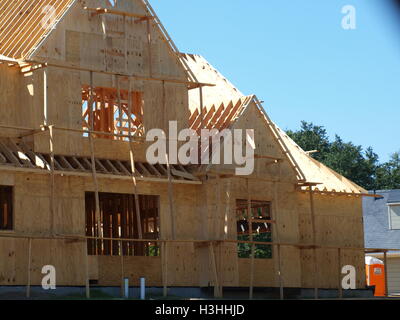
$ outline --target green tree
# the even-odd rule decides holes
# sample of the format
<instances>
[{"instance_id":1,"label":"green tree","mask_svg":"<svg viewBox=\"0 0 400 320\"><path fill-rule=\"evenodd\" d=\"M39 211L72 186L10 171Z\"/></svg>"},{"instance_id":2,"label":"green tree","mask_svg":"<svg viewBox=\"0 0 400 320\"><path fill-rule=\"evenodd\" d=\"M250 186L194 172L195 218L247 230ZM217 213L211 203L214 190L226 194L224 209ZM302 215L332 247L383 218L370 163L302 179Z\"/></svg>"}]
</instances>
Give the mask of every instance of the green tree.
<instances>
[{"instance_id":1,"label":"green tree","mask_svg":"<svg viewBox=\"0 0 400 320\"><path fill-rule=\"evenodd\" d=\"M318 150L319 152L312 155L317 160L323 162L326 156L329 152L330 145L329 138L325 129L321 126L317 126L312 123L309 123L305 121L301 121L301 127L299 131L293 131L289 130L286 132L303 150L307 151Z\"/></svg>"},{"instance_id":2,"label":"green tree","mask_svg":"<svg viewBox=\"0 0 400 320\"><path fill-rule=\"evenodd\" d=\"M372 146L364 150L362 146L355 145L351 142L344 142L342 138L336 135L334 140L330 141L327 132L324 127L315 125L302 120L300 130L296 131L287 130L287 134L305 151L318 150L318 153L313 153L312 157L326 165L364 188L368 190L389 189L400 188L400 153L398 152L393 154L388 162L380 164L378 155L373 151Z\"/></svg>"},{"instance_id":3,"label":"green tree","mask_svg":"<svg viewBox=\"0 0 400 320\"><path fill-rule=\"evenodd\" d=\"M400 189L400 152L395 152L391 157L389 161L378 166L376 173L376 183L378 187L375 189Z\"/></svg>"}]
</instances>

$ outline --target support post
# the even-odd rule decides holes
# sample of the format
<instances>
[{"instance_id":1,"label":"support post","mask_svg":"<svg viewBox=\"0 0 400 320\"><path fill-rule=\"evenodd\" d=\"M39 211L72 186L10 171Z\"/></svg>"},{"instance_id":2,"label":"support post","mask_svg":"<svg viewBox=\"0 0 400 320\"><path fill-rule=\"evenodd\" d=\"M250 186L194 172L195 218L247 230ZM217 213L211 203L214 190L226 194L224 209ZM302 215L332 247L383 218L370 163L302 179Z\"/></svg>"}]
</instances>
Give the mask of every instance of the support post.
<instances>
[{"instance_id":1,"label":"support post","mask_svg":"<svg viewBox=\"0 0 400 320\"><path fill-rule=\"evenodd\" d=\"M31 272L32 254L32 238L28 238L28 267L27 280L26 297L29 298L30 298L31 278Z\"/></svg>"},{"instance_id":2,"label":"support post","mask_svg":"<svg viewBox=\"0 0 400 320\"><path fill-rule=\"evenodd\" d=\"M44 69L43 67L43 107L44 121L43 123L46 128L48 125L48 89L47 72L48 70L46 66Z\"/></svg>"},{"instance_id":3,"label":"support post","mask_svg":"<svg viewBox=\"0 0 400 320\"><path fill-rule=\"evenodd\" d=\"M149 73L150 79L153 75L152 58L151 41L152 41L151 32L151 24L150 19L148 19L146 20L147 26L147 38L148 46L149 64Z\"/></svg>"},{"instance_id":4,"label":"support post","mask_svg":"<svg viewBox=\"0 0 400 320\"><path fill-rule=\"evenodd\" d=\"M95 191L95 220L97 224L97 228L96 229L98 238L102 238L101 229L100 205L99 194L99 190L97 176L94 149L93 133L92 132L94 129L94 125L93 102L93 73L94 72L90 71L90 87L88 107L90 122L89 120L90 131L88 136L89 138L91 157L92 177L94 185ZM100 246L99 241L96 241L96 254L100 254Z\"/></svg>"},{"instance_id":5,"label":"support post","mask_svg":"<svg viewBox=\"0 0 400 320\"><path fill-rule=\"evenodd\" d=\"M130 160L132 179L135 204L136 217L137 221L139 239L143 239L142 225L141 220L141 214L140 209L139 196L137 190L136 168L135 165L135 154L134 147L132 141L131 121L132 111L132 98L131 94L132 88L132 83L131 78L129 78L128 93L128 131L130 151ZM120 106L121 102L119 98L118 103ZM117 82L119 83L119 78L117 78Z\"/></svg>"},{"instance_id":6,"label":"support post","mask_svg":"<svg viewBox=\"0 0 400 320\"><path fill-rule=\"evenodd\" d=\"M209 250L210 254L211 264L212 269L214 278L214 297L216 298L220 298L220 288L219 290L220 285L218 275L216 262L215 255L214 245L211 241L209 244Z\"/></svg>"},{"instance_id":7,"label":"support post","mask_svg":"<svg viewBox=\"0 0 400 320\"><path fill-rule=\"evenodd\" d=\"M50 178L50 233L54 236L54 222L55 208L54 210L55 202L55 186L54 163L54 133L53 126L47 127L49 126L48 111L49 113L48 106L48 70L46 66L43 70L43 126L45 129L49 128L49 139L50 161L50 167L51 171Z\"/></svg>"},{"instance_id":8,"label":"support post","mask_svg":"<svg viewBox=\"0 0 400 320\"><path fill-rule=\"evenodd\" d=\"M176 240L175 220L174 208L173 199L172 178L171 167L169 161L169 154L167 151L166 158L167 167L168 179L168 190L169 204L170 214L171 224L171 228L172 240Z\"/></svg>"},{"instance_id":9,"label":"support post","mask_svg":"<svg viewBox=\"0 0 400 320\"><path fill-rule=\"evenodd\" d=\"M280 243L279 222L279 217L278 213L279 209L278 192L278 182L274 182L273 185L274 193L274 197L272 215L274 216L270 217L276 221L276 222L274 230L275 230L276 241ZM282 271L281 247L281 246L282 245L278 244L276 247L277 251L278 269L278 273L280 292L280 299L284 301L284 281ZM281 165L279 161L278 166L279 176L279 183L281 179Z\"/></svg>"},{"instance_id":10,"label":"support post","mask_svg":"<svg viewBox=\"0 0 400 320\"><path fill-rule=\"evenodd\" d=\"M223 226L222 219L223 221L222 201L221 192L222 194L221 186L221 182L220 175L217 175L217 218L218 216L216 235L218 240L222 240L223 238L222 230L221 226ZM222 256L222 248L223 244L222 242L218 242L218 254L217 269L219 280L219 288L218 297L222 298L223 296L223 286L222 273L223 275L222 268L223 261Z\"/></svg>"},{"instance_id":11,"label":"support post","mask_svg":"<svg viewBox=\"0 0 400 320\"><path fill-rule=\"evenodd\" d=\"M342 280L342 270L341 253L341 248L338 248L338 289L339 299L343 299L343 295Z\"/></svg>"},{"instance_id":12,"label":"support post","mask_svg":"<svg viewBox=\"0 0 400 320\"><path fill-rule=\"evenodd\" d=\"M388 265L387 254L387 250L385 250L384 253L384 259L385 281L385 296L386 298L389 297L388 286Z\"/></svg>"},{"instance_id":13,"label":"support post","mask_svg":"<svg viewBox=\"0 0 400 320\"><path fill-rule=\"evenodd\" d=\"M313 258L314 288L314 298L316 299L320 298L318 296L318 276L317 259L316 238L315 214L315 208L314 203L313 190L311 186L309 192L310 196L310 200L311 216L312 232L313 246L314 246L313 251Z\"/></svg>"},{"instance_id":14,"label":"support post","mask_svg":"<svg viewBox=\"0 0 400 320\"><path fill-rule=\"evenodd\" d=\"M249 179L246 179L247 183L247 208L248 214L249 236L249 242L253 242L253 216L251 208L251 202L250 185ZM249 300L253 299L254 283L254 276L255 244L253 243L251 245L251 250L250 271L250 277L249 296Z\"/></svg>"},{"instance_id":15,"label":"support post","mask_svg":"<svg viewBox=\"0 0 400 320\"><path fill-rule=\"evenodd\" d=\"M84 244L85 246L84 254L85 254L84 258L85 260L85 269L86 275L85 284L85 288L86 298L89 299L90 299L90 284L89 265L89 261L88 248L87 239Z\"/></svg>"},{"instance_id":16,"label":"support post","mask_svg":"<svg viewBox=\"0 0 400 320\"><path fill-rule=\"evenodd\" d=\"M125 273L124 266L124 260L123 243L121 239L120 243L120 247L121 261L121 297L124 298L125 298L125 281L124 277Z\"/></svg>"},{"instance_id":17,"label":"support post","mask_svg":"<svg viewBox=\"0 0 400 320\"><path fill-rule=\"evenodd\" d=\"M119 128L118 133L121 135L123 135L122 126L123 128L123 115L121 103L121 96L120 85L119 76L115 76L116 83L117 89L117 95L118 109L119 119L118 117ZM128 102L129 104L130 96L130 92L129 90L128 97ZM130 122L129 124L130 119L128 119L128 124L130 129ZM123 140L123 138L119 138L122 140Z\"/></svg>"},{"instance_id":18,"label":"support post","mask_svg":"<svg viewBox=\"0 0 400 320\"><path fill-rule=\"evenodd\" d=\"M170 161L170 156L169 143L167 143L167 151L165 156L166 160L167 171L168 179L168 190L169 206L171 226L171 231L172 239L174 240L176 239L175 220L174 208L173 197L173 192L172 177ZM162 103L164 114L164 123L166 131L169 126L169 122L167 116L166 94L165 81L163 81L162 84ZM169 142L168 138L165 142ZM169 136L170 132L168 132Z\"/></svg>"},{"instance_id":19,"label":"support post","mask_svg":"<svg viewBox=\"0 0 400 320\"><path fill-rule=\"evenodd\" d=\"M223 232L224 232L223 240L227 240L228 239L229 227L229 219L231 204L231 181L230 178L227 182L226 193L226 206L224 218L224 228Z\"/></svg>"},{"instance_id":20,"label":"support post","mask_svg":"<svg viewBox=\"0 0 400 320\"><path fill-rule=\"evenodd\" d=\"M204 124L205 126L204 121L204 116L203 109L204 105L203 96L203 87L201 86L199 86L199 90L200 106L199 104L200 110L201 128L204 129L205 129Z\"/></svg>"},{"instance_id":21,"label":"support post","mask_svg":"<svg viewBox=\"0 0 400 320\"><path fill-rule=\"evenodd\" d=\"M167 271L168 265L168 249L167 242L163 242L162 245L162 260L163 280L163 296L166 297L168 296L168 269Z\"/></svg>"},{"instance_id":22,"label":"support post","mask_svg":"<svg viewBox=\"0 0 400 320\"><path fill-rule=\"evenodd\" d=\"M50 154L50 181L51 179L50 188L50 227L51 233L54 237L55 231L55 222L54 224L55 216L55 164L54 143L54 130L53 126L48 126L49 130Z\"/></svg>"}]
</instances>

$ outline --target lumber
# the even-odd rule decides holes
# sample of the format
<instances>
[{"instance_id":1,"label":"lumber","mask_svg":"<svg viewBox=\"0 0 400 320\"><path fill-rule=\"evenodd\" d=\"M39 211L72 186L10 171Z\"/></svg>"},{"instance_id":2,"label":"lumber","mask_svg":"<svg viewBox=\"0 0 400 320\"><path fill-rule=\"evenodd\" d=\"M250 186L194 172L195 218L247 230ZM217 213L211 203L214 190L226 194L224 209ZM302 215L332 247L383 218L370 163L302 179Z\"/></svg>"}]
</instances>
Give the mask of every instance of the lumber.
<instances>
[{"instance_id":1,"label":"lumber","mask_svg":"<svg viewBox=\"0 0 400 320\"><path fill-rule=\"evenodd\" d=\"M102 8L100 7L96 8L84 7L83 9L88 11L91 12L96 15L97 14L108 14L119 15L125 17L129 17L143 19L150 20L148 19L153 19L154 17L148 15L134 14L136 13L127 12L116 10L111 9L107 8Z\"/></svg>"},{"instance_id":2,"label":"lumber","mask_svg":"<svg viewBox=\"0 0 400 320\"><path fill-rule=\"evenodd\" d=\"M128 131L130 151L130 158L131 172L133 187L134 198L135 204L137 223L138 233L140 240L143 236L141 218L140 206L139 203L139 196L137 192L137 186L136 173L134 148L132 143L131 128L131 124L132 123L128 122ZM128 117L130 120L132 113L132 105L131 92L132 84L131 80L129 80L128 109ZM117 78L117 82L119 83L119 78ZM118 103L120 104L120 99Z\"/></svg>"},{"instance_id":3,"label":"lumber","mask_svg":"<svg viewBox=\"0 0 400 320\"><path fill-rule=\"evenodd\" d=\"M273 184L274 199L276 200L273 203L273 208L271 218L276 219L270 222L276 225L273 227L275 231L273 234L275 234L276 240L278 243L281 241L280 234L280 229L279 231L280 223L277 222L280 220L279 213L279 196L278 189L279 185L276 181ZM282 264L281 247L282 246L278 245L276 246L277 250L278 269L278 273L280 292L280 299L284 301L284 282L282 268ZM281 176L281 164L279 164L279 173L278 180L280 180Z\"/></svg>"},{"instance_id":4,"label":"lumber","mask_svg":"<svg viewBox=\"0 0 400 320\"><path fill-rule=\"evenodd\" d=\"M310 199L311 216L312 234L312 243L313 243L315 247L313 249L313 262L314 282L314 298L318 300L318 268L316 241L316 231L315 212L314 199L313 194L313 190L311 186L309 191Z\"/></svg>"},{"instance_id":5,"label":"lumber","mask_svg":"<svg viewBox=\"0 0 400 320\"><path fill-rule=\"evenodd\" d=\"M342 277L342 262L341 255L342 253L341 248L338 248L337 250L337 254L338 260L337 258L338 264L338 295L339 299L342 299L343 297Z\"/></svg>"},{"instance_id":6,"label":"lumber","mask_svg":"<svg viewBox=\"0 0 400 320\"><path fill-rule=\"evenodd\" d=\"M385 276L385 280L384 278L385 286L385 297L387 298L389 296L388 287L388 269L389 271L388 264L387 255L387 251L384 251L384 260Z\"/></svg>"},{"instance_id":7,"label":"lumber","mask_svg":"<svg viewBox=\"0 0 400 320\"><path fill-rule=\"evenodd\" d=\"M42 65L48 67L52 67L56 68L74 70L79 71L90 72L107 75L118 75L122 77L127 79L132 78L139 81L149 81L164 82L187 85L189 90L196 89L200 87L206 87L211 86L209 87L216 86L212 83L204 83L191 81L187 81L176 79L155 77L141 76L134 74L128 74L120 73L98 69L81 67L72 65L57 63L43 62L31 60L24 61L31 64L37 64ZM29 72L35 71L41 69L35 69L33 70L29 70Z\"/></svg>"},{"instance_id":8,"label":"lumber","mask_svg":"<svg viewBox=\"0 0 400 320\"><path fill-rule=\"evenodd\" d=\"M99 238L102 234L101 229L101 218L99 192L99 187L98 183L96 165L96 161L94 153L94 143L92 134L89 134L89 138L91 158L92 177L94 185L95 191L95 220L97 224L96 231ZM88 105L90 121L90 127L93 128L94 126L93 103L93 91L94 85L93 78L93 74L94 73L90 72L90 92ZM97 248L96 250L96 251L100 248Z\"/></svg>"},{"instance_id":9,"label":"lumber","mask_svg":"<svg viewBox=\"0 0 400 320\"><path fill-rule=\"evenodd\" d=\"M147 34L147 44L148 48L149 70L149 78L152 78L153 76L152 57L152 45L151 28L150 19L148 19L146 20Z\"/></svg>"},{"instance_id":10,"label":"lumber","mask_svg":"<svg viewBox=\"0 0 400 320\"><path fill-rule=\"evenodd\" d=\"M251 180L247 179L247 208L249 231L249 238L250 242L253 242L253 224L252 219L253 221L252 206L251 200L250 185L250 181ZM250 278L249 295L249 299L252 300L253 299L254 283L254 271L255 249L255 245L254 242L251 246L251 252L250 273Z\"/></svg>"},{"instance_id":11,"label":"lumber","mask_svg":"<svg viewBox=\"0 0 400 320\"><path fill-rule=\"evenodd\" d=\"M85 249L83 251L84 255L85 267L85 291L86 299L90 299L90 284L89 265L89 258L88 247L89 246L85 245L84 246ZM85 241L85 244L88 242L86 241Z\"/></svg>"},{"instance_id":12,"label":"lumber","mask_svg":"<svg viewBox=\"0 0 400 320\"><path fill-rule=\"evenodd\" d=\"M214 296L215 298L219 298L221 297L220 294L221 293L220 288L219 278L218 275L216 262L214 245L213 243L209 243L209 251L211 263L212 272L214 279Z\"/></svg>"},{"instance_id":13,"label":"lumber","mask_svg":"<svg viewBox=\"0 0 400 320\"><path fill-rule=\"evenodd\" d=\"M26 294L27 298L30 298L31 290L31 273L32 255L32 238L28 238L28 254L27 277L27 283Z\"/></svg>"},{"instance_id":14,"label":"lumber","mask_svg":"<svg viewBox=\"0 0 400 320\"><path fill-rule=\"evenodd\" d=\"M54 134L53 127L49 125L49 131L50 153L50 181L51 179L50 186L50 219L51 223L50 228L51 228L51 232L54 233L55 229L54 223L55 217L55 172L54 174L55 169L55 165L54 144Z\"/></svg>"},{"instance_id":15,"label":"lumber","mask_svg":"<svg viewBox=\"0 0 400 320\"><path fill-rule=\"evenodd\" d=\"M163 286L163 296L166 297L168 296L168 242L163 242L162 245L162 256L163 260L162 262L163 280L162 278Z\"/></svg>"}]
</instances>

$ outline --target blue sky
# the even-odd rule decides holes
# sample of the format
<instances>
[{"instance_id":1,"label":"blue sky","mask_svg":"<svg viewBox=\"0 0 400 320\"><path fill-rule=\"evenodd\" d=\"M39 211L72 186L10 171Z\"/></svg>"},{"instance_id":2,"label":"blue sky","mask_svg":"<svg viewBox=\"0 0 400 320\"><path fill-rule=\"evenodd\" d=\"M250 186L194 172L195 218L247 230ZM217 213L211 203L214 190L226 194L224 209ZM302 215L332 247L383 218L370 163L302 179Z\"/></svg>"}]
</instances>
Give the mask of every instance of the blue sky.
<instances>
[{"instance_id":1,"label":"blue sky","mask_svg":"<svg viewBox=\"0 0 400 320\"><path fill-rule=\"evenodd\" d=\"M331 136L338 133L343 139L365 147L372 146L383 162L388 160L390 154L400 150L400 29L400 18L394 14L390 0L213 0L151 0L152 5L179 48L183 52L201 54L245 94L256 94L264 103L265 108L275 122L283 129L298 129L302 119L325 127ZM352 5L356 8L357 30L344 30L341 26L342 15L341 10L344 5Z\"/></svg>"}]
</instances>

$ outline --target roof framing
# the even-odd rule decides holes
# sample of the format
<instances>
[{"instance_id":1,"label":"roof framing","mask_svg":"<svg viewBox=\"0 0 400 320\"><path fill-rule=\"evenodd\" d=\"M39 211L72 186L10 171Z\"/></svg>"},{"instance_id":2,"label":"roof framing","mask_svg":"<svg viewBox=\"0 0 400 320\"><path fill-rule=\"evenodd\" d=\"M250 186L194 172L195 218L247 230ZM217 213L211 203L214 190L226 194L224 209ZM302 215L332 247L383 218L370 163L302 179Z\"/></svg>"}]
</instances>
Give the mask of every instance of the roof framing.
<instances>
[{"instance_id":1,"label":"roof framing","mask_svg":"<svg viewBox=\"0 0 400 320\"><path fill-rule=\"evenodd\" d=\"M33 152L27 145L19 141L17 142L12 139L0 139L0 166L2 170L9 171L22 171L34 173L51 174L51 155ZM54 155L54 173L59 175L92 177L93 168L90 157L81 157L58 155ZM95 158L95 169L99 177L113 179L128 180L132 180L132 171L129 161L125 161ZM167 165L158 164L154 165L147 163L135 162L135 178L140 181L157 182L169 182ZM191 174L187 168L181 165L171 165L172 182L176 184L202 184L198 178Z\"/></svg>"}]
</instances>

